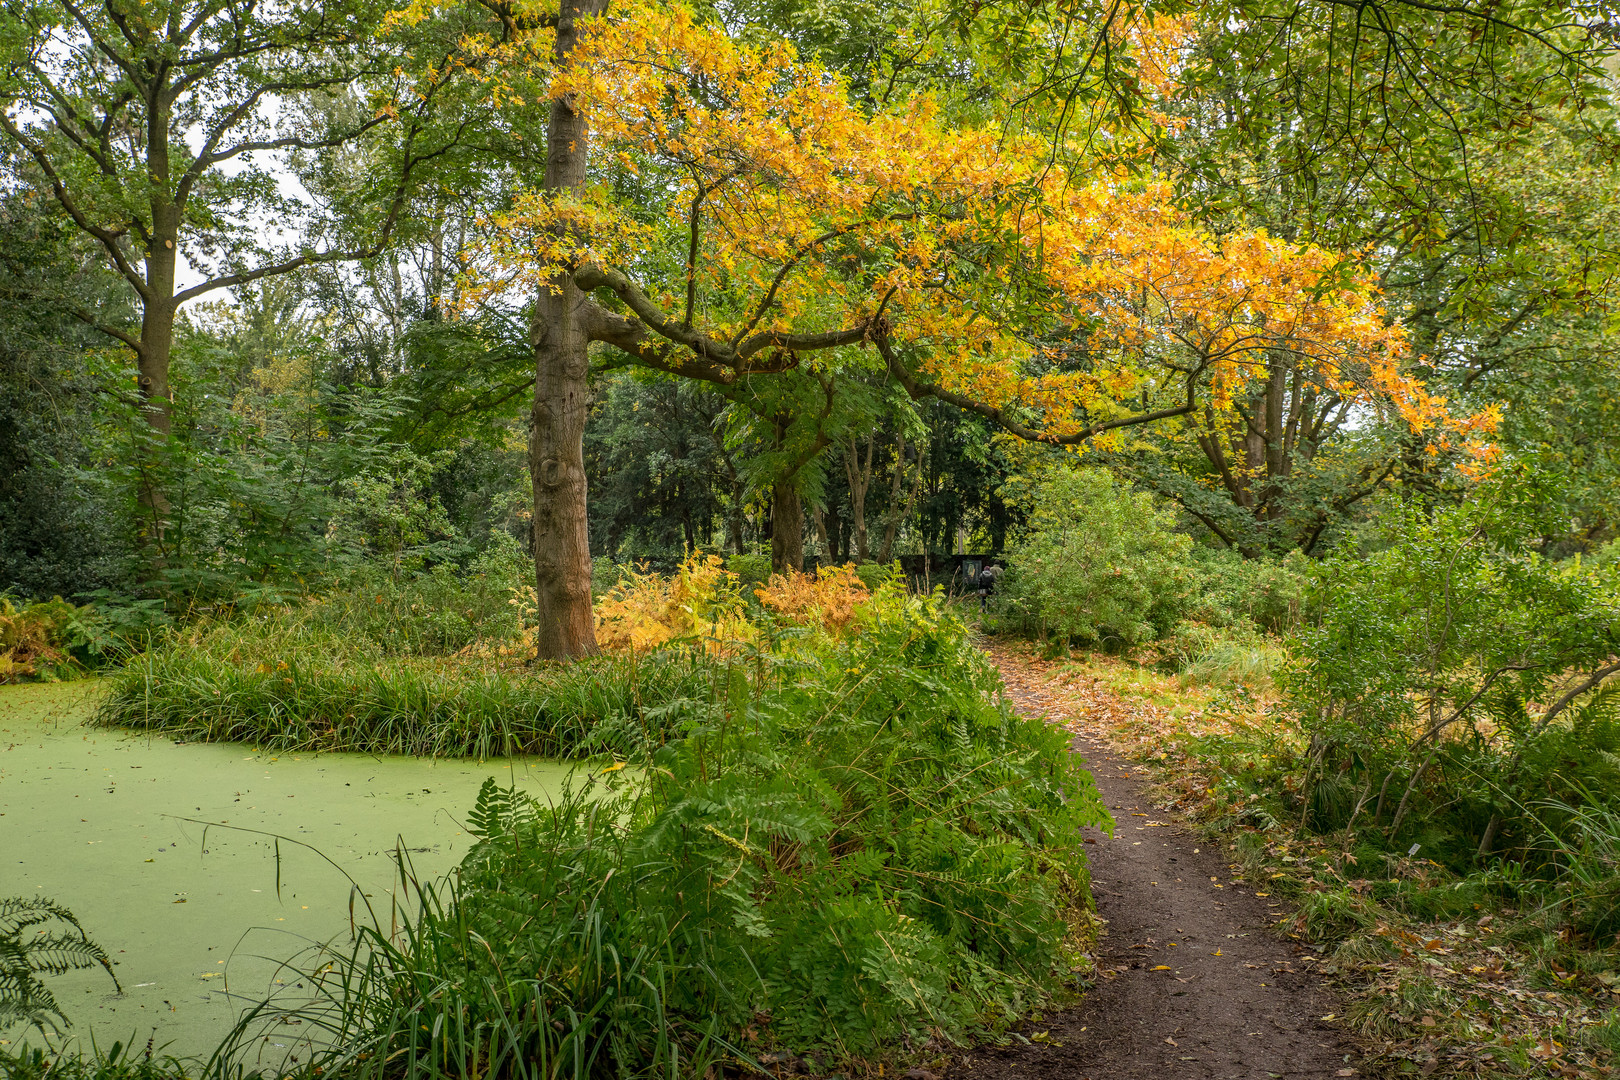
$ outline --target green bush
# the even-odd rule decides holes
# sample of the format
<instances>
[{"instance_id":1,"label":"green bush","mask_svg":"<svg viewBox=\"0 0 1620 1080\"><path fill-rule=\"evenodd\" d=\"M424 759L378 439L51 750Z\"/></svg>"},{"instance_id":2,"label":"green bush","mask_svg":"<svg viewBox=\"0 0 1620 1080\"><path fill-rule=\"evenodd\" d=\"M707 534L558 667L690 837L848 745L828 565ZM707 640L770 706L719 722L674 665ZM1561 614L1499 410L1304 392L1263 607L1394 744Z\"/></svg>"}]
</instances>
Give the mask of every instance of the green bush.
<instances>
[{"instance_id":1,"label":"green bush","mask_svg":"<svg viewBox=\"0 0 1620 1080\"><path fill-rule=\"evenodd\" d=\"M1194 549L1190 555L1186 591L1179 613L1182 618L1198 624L1269 633L1283 633L1297 624L1303 612L1310 576L1310 560L1296 551L1280 559L1267 556L1245 558L1230 549Z\"/></svg>"},{"instance_id":2,"label":"green bush","mask_svg":"<svg viewBox=\"0 0 1620 1080\"><path fill-rule=\"evenodd\" d=\"M385 1077L702 1075L711 1059L780 1051L823 1055L822 1066L851 1057L880 1058L936 1036L953 1042L1013 1022L1073 978L1072 917L1087 895L1080 827L1109 822L1096 792L1058 732L999 703L995 672L933 600L906 598L896 589L869 606L858 635L802 641L793 661L770 655L711 662L705 688L661 707L677 737L654 751L640 779L600 791L589 785L547 808L487 783L470 818L481 839L462 864L452 896L424 895L420 918L403 944L380 932L335 964L327 1024L339 1030L341 1053L327 1074Z\"/></svg>"},{"instance_id":3,"label":"green bush","mask_svg":"<svg viewBox=\"0 0 1620 1080\"><path fill-rule=\"evenodd\" d=\"M858 564L855 568L856 575L867 588L874 592L884 585L892 581L905 582L905 576L898 563L890 565L872 562Z\"/></svg>"},{"instance_id":4,"label":"green bush","mask_svg":"<svg viewBox=\"0 0 1620 1080\"><path fill-rule=\"evenodd\" d=\"M514 591L532 587L532 571L526 558L479 559L464 573L445 563L427 572L394 578L381 572L355 575L338 588L274 614L248 617L298 625L350 638L361 650L374 646L387 655L448 655L480 640L511 640L519 634L519 607L514 602Z\"/></svg>"},{"instance_id":5,"label":"green bush","mask_svg":"<svg viewBox=\"0 0 1620 1080\"><path fill-rule=\"evenodd\" d=\"M1133 646L1163 636L1179 622L1192 579L1187 557L1193 541L1173 531L1174 513L1156 508L1150 495L1133 493L1102 469L1056 471L1036 490L1028 535L1007 550L1008 571L1001 584L1003 609L1028 632L1091 644Z\"/></svg>"},{"instance_id":6,"label":"green bush","mask_svg":"<svg viewBox=\"0 0 1620 1080\"><path fill-rule=\"evenodd\" d=\"M1356 807L1393 839L1402 831L1462 869L1478 857L1507 849L1527 858L1539 826L1525 808L1547 798L1578 802L1579 791L1620 791L1620 717L1601 685L1620 646L1620 610L1612 582L1576 561L1553 563L1534 553L1521 518L1490 498L1439 514L1397 505L1382 522L1383 549L1365 559L1338 557L1319 566L1310 603L1319 614L1296 632L1283 684L1311 742L1311 773L1336 777L1356 790L1339 820L1315 820L1319 828L1342 827Z\"/></svg>"},{"instance_id":7,"label":"green bush","mask_svg":"<svg viewBox=\"0 0 1620 1080\"><path fill-rule=\"evenodd\" d=\"M54 596L51 600L17 606L8 598L0 595L0 683L37 679L51 681L74 678L110 659L130 653L136 641L146 641L154 630L168 622L158 602L100 602L79 607Z\"/></svg>"}]
</instances>

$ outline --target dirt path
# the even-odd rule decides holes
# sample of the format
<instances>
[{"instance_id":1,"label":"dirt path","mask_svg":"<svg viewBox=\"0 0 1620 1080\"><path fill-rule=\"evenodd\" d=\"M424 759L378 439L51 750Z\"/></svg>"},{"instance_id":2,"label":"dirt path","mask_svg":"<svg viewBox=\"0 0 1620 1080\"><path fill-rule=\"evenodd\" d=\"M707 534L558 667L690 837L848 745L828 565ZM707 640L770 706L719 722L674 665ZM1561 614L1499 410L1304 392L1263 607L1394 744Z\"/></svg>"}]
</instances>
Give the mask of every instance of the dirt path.
<instances>
[{"instance_id":1,"label":"dirt path","mask_svg":"<svg viewBox=\"0 0 1620 1080\"><path fill-rule=\"evenodd\" d=\"M1118 824L1113 838L1088 829L1095 897L1108 934L1099 941L1096 984L1077 1008L1052 1015L1025 1033L1034 1041L977 1050L963 1063L974 1080L1117 1080L1357 1076L1355 1052L1339 1030L1321 1018L1340 1011L1331 994L1309 970L1314 955L1267 932L1284 909L1262 889L1231 881L1233 871L1219 850L1201 842L1145 797L1146 774L1082 732L1074 739ZM1041 681L992 647L1016 706L1030 714L1063 716L1062 707Z\"/></svg>"}]
</instances>

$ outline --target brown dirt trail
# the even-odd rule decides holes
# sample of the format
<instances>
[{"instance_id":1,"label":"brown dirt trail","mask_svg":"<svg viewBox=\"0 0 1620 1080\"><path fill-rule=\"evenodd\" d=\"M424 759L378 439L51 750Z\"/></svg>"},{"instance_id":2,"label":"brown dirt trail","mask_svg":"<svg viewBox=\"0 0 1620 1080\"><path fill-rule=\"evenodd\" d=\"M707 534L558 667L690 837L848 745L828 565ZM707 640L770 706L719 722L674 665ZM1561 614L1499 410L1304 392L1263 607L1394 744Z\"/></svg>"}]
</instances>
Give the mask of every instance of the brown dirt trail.
<instances>
[{"instance_id":1,"label":"brown dirt trail","mask_svg":"<svg viewBox=\"0 0 1620 1080\"><path fill-rule=\"evenodd\" d=\"M1047 1016L1006 1047L983 1047L969 1054L956 1075L982 1080L1132 1080L1355 1076L1359 1053L1327 1018L1343 1010L1310 967L1314 954L1269 932L1286 909L1259 887L1236 881L1224 854L1179 825L1143 794L1148 780L1141 768L1114 754L1096 737L1082 733L1074 740L1117 822L1114 836L1087 829L1097 911L1107 923L1096 954L1097 982L1077 1007ZM1038 716L1064 712L1039 676L993 645L988 651L1001 668L1012 701L1021 711Z\"/></svg>"}]
</instances>

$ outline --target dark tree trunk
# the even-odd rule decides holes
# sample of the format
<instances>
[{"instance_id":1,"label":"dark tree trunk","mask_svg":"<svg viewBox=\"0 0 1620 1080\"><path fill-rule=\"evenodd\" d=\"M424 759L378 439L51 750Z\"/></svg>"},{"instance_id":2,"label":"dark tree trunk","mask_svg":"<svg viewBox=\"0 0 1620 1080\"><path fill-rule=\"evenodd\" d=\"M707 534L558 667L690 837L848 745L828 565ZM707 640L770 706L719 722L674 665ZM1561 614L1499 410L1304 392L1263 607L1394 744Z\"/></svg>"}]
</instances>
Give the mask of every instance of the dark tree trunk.
<instances>
[{"instance_id":1,"label":"dark tree trunk","mask_svg":"<svg viewBox=\"0 0 1620 1080\"><path fill-rule=\"evenodd\" d=\"M865 511L866 496L871 486L876 437L875 433L867 436L865 455L863 460L856 437L849 435L844 452L844 460L850 493L852 543L855 560L861 563L869 561L868 529Z\"/></svg>"},{"instance_id":2,"label":"dark tree trunk","mask_svg":"<svg viewBox=\"0 0 1620 1080\"><path fill-rule=\"evenodd\" d=\"M908 466L906 462L906 443L903 435L896 436L894 471L891 478L891 488L888 507L885 514L883 538L877 561L886 565L893 559L893 548L900 524L911 517L919 497L924 475L926 444L918 444L917 474L908 494L903 494Z\"/></svg>"},{"instance_id":3,"label":"dark tree trunk","mask_svg":"<svg viewBox=\"0 0 1620 1080\"><path fill-rule=\"evenodd\" d=\"M800 572L803 566L803 531L804 523L803 506L800 494L790 481L778 481L773 488L771 512L772 573Z\"/></svg>"},{"instance_id":4,"label":"dark tree trunk","mask_svg":"<svg viewBox=\"0 0 1620 1080\"><path fill-rule=\"evenodd\" d=\"M742 554L746 548L744 529L746 512L742 485L735 482L732 486L732 497L726 512L726 523L729 546L733 554Z\"/></svg>"},{"instance_id":5,"label":"dark tree trunk","mask_svg":"<svg viewBox=\"0 0 1620 1080\"><path fill-rule=\"evenodd\" d=\"M534 496L533 553L536 567L538 660L567 660L597 652L590 592L591 577L583 448L583 435L588 411L586 298L567 272L559 271L535 298L531 335L536 371L536 384L529 439L529 460ZM552 101L547 135L548 151L544 182L545 191L556 193L580 189L585 182L587 129L584 118L567 99ZM577 39L576 19L605 9L606 0L563 0L553 53L559 67L566 64Z\"/></svg>"}]
</instances>

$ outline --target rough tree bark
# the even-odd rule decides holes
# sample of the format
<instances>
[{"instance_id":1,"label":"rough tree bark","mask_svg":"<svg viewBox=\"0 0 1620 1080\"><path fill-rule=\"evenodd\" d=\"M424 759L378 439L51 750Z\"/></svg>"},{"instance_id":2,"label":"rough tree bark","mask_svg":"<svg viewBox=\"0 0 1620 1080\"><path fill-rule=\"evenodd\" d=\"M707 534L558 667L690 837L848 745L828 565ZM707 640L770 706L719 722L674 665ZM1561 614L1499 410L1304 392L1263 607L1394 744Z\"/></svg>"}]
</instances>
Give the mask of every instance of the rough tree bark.
<instances>
[{"instance_id":1,"label":"rough tree bark","mask_svg":"<svg viewBox=\"0 0 1620 1080\"><path fill-rule=\"evenodd\" d=\"M536 569L537 628L536 657L541 660L568 660L597 652L590 592L591 577L583 441L589 402L587 381L590 310L588 298L567 269L561 267L535 299L531 330L536 376L528 452L534 499L533 552ZM586 180L587 125L569 99L553 100L548 125L544 190L553 194L582 188ZM566 65L578 38L578 19L603 12L607 0L564 0L559 15L554 50L557 66Z\"/></svg>"},{"instance_id":2,"label":"rough tree bark","mask_svg":"<svg viewBox=\"0 0 1620 1080\"><path fill-rule=\"evenodd\" d=\"M801 572L803 568L803 536L804 520L803 505L800 493L791 479L775 482L772 491L772 573Z\"/></svg>"}]
</instances>

